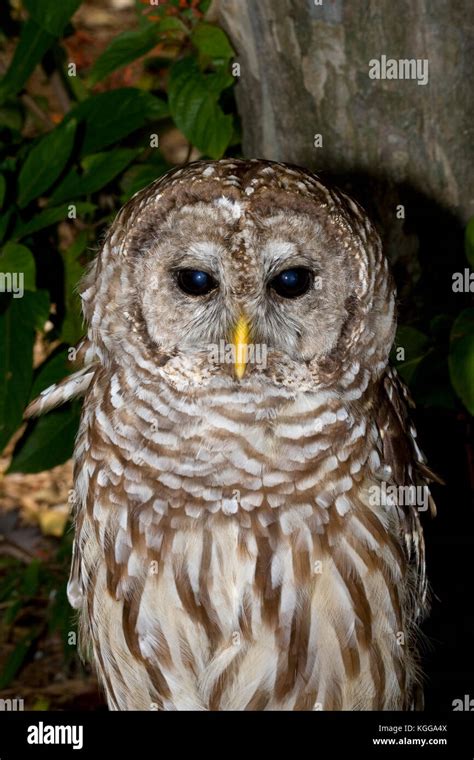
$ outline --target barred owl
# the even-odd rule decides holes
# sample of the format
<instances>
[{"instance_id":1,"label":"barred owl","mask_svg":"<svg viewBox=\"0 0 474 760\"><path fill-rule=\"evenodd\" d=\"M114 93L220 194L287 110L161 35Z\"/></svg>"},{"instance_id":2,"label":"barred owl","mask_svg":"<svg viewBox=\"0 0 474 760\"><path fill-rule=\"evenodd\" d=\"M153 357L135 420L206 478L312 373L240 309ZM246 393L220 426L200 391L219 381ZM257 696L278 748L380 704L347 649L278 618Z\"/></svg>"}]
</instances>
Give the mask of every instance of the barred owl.
<instances>
[{"instance_id":1,"label":"barred owl","mask_svg":"<svg viewBox=\"0 0 474 760\"><path fill-rule=\"evenodd\" d=\"M80 289L88 331L81 348L83 368L36 399L26 413L36 415L76 395L86 396L75 451L75 537L68 596L79 613L82 645L90 654L112 710L334 710L409 709L416 703L419 686L418 627L428 607L420 510L434 507L426 484L434 477L417 445L408 410L409 397L387 360L396 329L394 285L375 229L356 202L303 169L279 163L228 159L197 162L170 172L139 193L121 210ZM423 491L424 502L399 497L408 487Z\"/></svg>"}]
</instances>

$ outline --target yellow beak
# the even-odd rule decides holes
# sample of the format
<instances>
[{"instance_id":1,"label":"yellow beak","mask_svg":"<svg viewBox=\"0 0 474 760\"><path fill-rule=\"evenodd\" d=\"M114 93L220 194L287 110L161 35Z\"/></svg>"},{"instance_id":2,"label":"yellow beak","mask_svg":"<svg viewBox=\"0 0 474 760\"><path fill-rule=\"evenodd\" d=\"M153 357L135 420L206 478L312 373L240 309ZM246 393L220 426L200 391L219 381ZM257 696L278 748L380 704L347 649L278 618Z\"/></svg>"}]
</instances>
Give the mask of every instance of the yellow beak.
<instances>
[{"instance_id":1,"label":"yellow beak","mask_svg":"<svg viewBox=\"0 0 474 760\"><path fill-rule=\"evenodd\" d=\"M244 376L248 360L248 349L250 338L250 323L242 314L239 318L232 332L232 342L235 353L234 369L236 377L240 380Z\"/></svg>"}]
</instances>

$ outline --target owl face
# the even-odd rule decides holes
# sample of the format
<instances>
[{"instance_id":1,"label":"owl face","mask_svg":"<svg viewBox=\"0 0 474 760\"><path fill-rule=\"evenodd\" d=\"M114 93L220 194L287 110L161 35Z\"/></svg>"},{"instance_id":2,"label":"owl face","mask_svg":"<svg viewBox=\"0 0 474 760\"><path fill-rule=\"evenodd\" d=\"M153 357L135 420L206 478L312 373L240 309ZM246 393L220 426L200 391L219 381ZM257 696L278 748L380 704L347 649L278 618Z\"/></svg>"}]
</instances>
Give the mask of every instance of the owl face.
<instances>
[{"instance_id":1,"label":"owl face","mask_svg":"<svg viewBox=\"0 0 474 760\"><path fill-rule=\"evenodd\" d=\"M393 292L377 234L361 210L341 193L331 190L306 171L270 162L230 160L192 164L159 181L135 197L120 213L83 294L86 318L97 325L93 337L121 364L123 340L135 339L163 372L192 368L198 382L218 375L232 382L248 382L260 375L279 382L293 373L317 381L317 376L344 362L360 361L361 338L366 329L366 358L371 367L384 364L393 338ZM106 319L93 308L99 296L108 301ZM370 274L376 262L379 281Z\"/></svg>"},{"instance_id":2,"label":"owl face","mask_svg":"<svg viewBox=\"0 0 474 760\"><path fill-rule=\"evenodd\" d=\"M177 209L171 213L144 255L136 260L135 273L140 310L149 336L159 349L173 355L182 352L204 358L210 346L233 343L235 327L241 319L248 324L248 339L251 345L263 347L265 356L271 360L282 355L292 362L304 363L329 353L336 344L347 316L350 287L344 267L344 251L336 249L326 225L304 213L285 214L284 209L276 207L267 215L261 215L253 209L250 202L217 198L210 204L198 203ZM261 362L250 362L245 373L266 372ZM233 369L225 364L221 371Z\"/></svg>"}]
</instances>

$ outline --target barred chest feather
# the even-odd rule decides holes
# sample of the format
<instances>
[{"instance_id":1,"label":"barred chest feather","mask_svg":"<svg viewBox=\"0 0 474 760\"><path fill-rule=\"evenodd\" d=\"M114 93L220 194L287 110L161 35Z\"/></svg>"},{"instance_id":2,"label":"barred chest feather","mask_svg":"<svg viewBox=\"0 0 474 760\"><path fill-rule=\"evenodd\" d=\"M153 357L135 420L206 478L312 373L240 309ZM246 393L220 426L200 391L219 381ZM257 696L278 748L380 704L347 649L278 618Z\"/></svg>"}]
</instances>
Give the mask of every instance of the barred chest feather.
<instances>
[{"instance_id":1,"label":"barred chest feather","mask_svg":"<svg viewBox=\"0 0 474 760\"><path fill-rule=\"evenodd\" d=\"M383 471L380 434L361 398L355 404L330 394L298 393L276 386L264 388L248 380L237 394L223 385L201 389L186 397L168 382L139 385L122 371L101 371L101 381L93 383L86 401L76 452L76 543L68 596L80 612L83 646L90 645L112 709L223 710L403 709L409 706L417 662L413 647L416 572L406 560L397 508L372 506L368 491Z\"/></svg>"}]
</instances>

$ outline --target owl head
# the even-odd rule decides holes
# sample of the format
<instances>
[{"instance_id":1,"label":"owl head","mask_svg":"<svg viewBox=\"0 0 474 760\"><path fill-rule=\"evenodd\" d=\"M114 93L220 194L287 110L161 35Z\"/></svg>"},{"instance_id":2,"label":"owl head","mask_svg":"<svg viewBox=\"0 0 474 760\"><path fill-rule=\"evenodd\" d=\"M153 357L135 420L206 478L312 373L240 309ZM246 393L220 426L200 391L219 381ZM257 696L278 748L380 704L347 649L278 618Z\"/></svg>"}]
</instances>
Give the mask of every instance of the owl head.
<instances>
[{"instance_id":1,"label":"owl head","mask_svg":"<svg viewBox=\"0 0 474 760\"><path fill-rule=\"evenodd\" d=\"M280 163L257 160L226 159L218 161L200 161L172 171L135 195L120 211L82 287L83 312L89 327L89 336L103 362L124 365L133 360L150 377L163 375L186 384L216 382L229 384L267 381L284 386L335 386L352 367L363 367L371 377L381 372L386 365L395 330L393 283L377 232L361 208L353 200L304 169Z\"/></svg>"}]
</instances>

